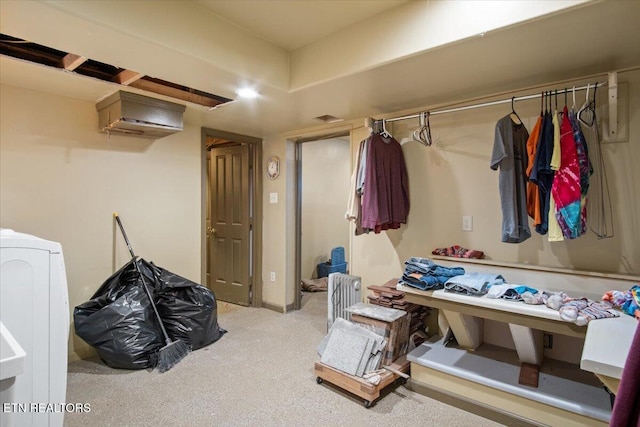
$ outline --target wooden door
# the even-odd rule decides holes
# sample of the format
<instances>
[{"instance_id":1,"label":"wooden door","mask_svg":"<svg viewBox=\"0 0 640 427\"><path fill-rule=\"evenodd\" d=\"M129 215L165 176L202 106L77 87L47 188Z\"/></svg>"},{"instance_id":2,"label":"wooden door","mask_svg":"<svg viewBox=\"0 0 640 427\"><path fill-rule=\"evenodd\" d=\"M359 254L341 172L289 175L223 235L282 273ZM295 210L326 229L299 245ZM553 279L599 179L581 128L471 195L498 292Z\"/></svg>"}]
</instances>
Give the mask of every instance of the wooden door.
<instances>
[{"instance_id":1,"label":"wooden door","mask_svg":"<svg viewBox=\"0 0 640 427\"><path fill-rule=\"evenodd\" d=\"M208 285L219 300L248 306L251 302L251 284L250 234L251 230L250 199L250 157L248 144L211 149L209 181L210 191L210 226L207 233L209 249L208 270Z\"/></svg>"}]
</instances>

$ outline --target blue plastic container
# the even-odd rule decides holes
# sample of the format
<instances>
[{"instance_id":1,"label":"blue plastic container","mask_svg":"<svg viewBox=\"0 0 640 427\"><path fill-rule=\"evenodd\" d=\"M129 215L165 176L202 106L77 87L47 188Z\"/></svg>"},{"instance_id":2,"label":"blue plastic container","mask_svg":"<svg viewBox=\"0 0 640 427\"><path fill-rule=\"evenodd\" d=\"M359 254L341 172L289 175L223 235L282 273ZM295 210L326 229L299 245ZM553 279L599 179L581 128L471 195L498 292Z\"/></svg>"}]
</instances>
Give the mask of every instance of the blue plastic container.
<instances>
[{"instance_id":1,"label":"blue plastic container","mask_svg":"<svg viewBox=\"0 0 640 427\"><path fill-rule=\"evenodd\" d=\"M347 273L347 263L345 262L344 247L337 247L332 249L331 254L331 259L327 262L321 263L317 265L318 278L324 277L328 277L329 273Z\"/></svg>"}]
</instances>

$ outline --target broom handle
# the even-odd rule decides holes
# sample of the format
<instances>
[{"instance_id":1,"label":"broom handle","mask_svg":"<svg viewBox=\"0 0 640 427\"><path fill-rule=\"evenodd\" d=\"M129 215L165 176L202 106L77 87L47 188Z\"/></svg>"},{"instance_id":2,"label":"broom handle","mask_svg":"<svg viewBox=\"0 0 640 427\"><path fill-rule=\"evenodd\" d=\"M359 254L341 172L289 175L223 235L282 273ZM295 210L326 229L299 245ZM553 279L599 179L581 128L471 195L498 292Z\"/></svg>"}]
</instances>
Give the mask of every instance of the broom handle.
<instances>
[{"instance_id":1,"label":"broom handle","mask_svg":"<svg viewBox=\"0 0 640 427\"><path fill-rule=\"evenodd\" d=\"M135 255L129 241L124 229L121 221L116 211L115 213L114 211L113 215L118 225L123 236L129 251L133 259L134 257L135 259Z\"/></svg>"},{"instance_id":2,"label":"broom handle","mask_svg":"<svg viewBox=\"0 0 640 427\"><path fill-rule=\"evenodd\" d=\"M135 256L120 219L116 211L113 215L119 227L131 255L134 260L135 267L140 277L145 291L150 301L151 306L158 321L164 337L167 344L171 343L156 306L153 299L152 295L148 287L145 279L138 264L139 258Z\"/></svg>"},{"instance_id":3,"label":"broom handle","mask_svg":"<svg viewBox=\"0 0 640 427\"><path fill-rule=\"evenodd\" d=\"M151 306L153 310L159 324L166 344L170 344L171 341L165 328L156 306L153 299L152 295L148 287L145 279L138 264L139 260L139 257L134 257L134 263L137 271L141 279L146 293L150 301Z\"/></svg>"}]
</instances>

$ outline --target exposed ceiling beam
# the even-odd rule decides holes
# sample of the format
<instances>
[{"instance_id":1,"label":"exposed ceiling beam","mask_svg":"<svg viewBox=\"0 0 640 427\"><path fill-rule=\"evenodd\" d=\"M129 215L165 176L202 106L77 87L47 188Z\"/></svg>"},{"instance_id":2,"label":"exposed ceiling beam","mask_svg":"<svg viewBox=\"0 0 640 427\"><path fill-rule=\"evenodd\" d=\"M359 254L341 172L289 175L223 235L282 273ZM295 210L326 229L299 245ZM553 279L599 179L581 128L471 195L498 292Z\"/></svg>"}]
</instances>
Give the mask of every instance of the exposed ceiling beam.
<instances>
[{"instance_id":1,"label":"exposed ceiling beam","mask_svg":"<svg viewBox=\"0 0 640 427\"><path fill-rule=\"evenodd\" d=\"M62 58L62 66L65 70L70 71L74 70L88 60L86 57L81 56L69 53Z\"/></svg>"},{"instance_id":2,"label":"exposed ceiling beam","mask_svg":"<svg viewBox=\"0 0 640 427\"><path fill-rule=\"evenodd\" d=\"M178 85L145 76L135 81L129 86L151 92L209 107L215 107L221 104L231 101L230 99L209 94Z\"/></svg>"},{"instance_id":3,"label":"exposed ceiling beam","mask_svg":"<svg viewBox=\"0 0 640 427\"><path fill-rule=\"evenodd\" d=\"M124 85L129 85L144 76L144 74L133 71L125 69L113 77L112 81L119 84Z\"/></svg>"}]
</instances>

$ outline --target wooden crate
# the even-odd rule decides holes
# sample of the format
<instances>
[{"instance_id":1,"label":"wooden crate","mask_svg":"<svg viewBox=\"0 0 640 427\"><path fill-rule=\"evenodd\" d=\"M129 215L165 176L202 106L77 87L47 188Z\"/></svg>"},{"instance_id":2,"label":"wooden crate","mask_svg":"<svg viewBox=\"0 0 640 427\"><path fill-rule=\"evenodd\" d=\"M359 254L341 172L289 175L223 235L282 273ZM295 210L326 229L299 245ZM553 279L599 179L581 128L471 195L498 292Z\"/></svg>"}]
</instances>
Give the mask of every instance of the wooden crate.
<instances>
[{"instance_id":1,"label":"wooden crate","mask_svg":"<svg viewBox=\"0 0 640 427\"><path fill-rule=\"evenodd\" d=\"M401 377L399 374L389 371L382 373L380 382L375 385L360 377L354 376L333 368L321 362L315 362L315 370L316 380L318 384L326 381L338 387L363 399L365 408L369 408L375 400L379 398L382 391ZM408 373L410 364L405 357L401 357L394 363L388 366L394 370L404 373Z\"/></svg>"},{"instance_id":2,"label":"wooden crate","mask_svg":"<svg viewBox=\"0 0 640 427\"><path fill-rule=\"evenodd\" d=\"M371 291L373 295L366 295L370 304L379 305L385 307L406 311L410 317L410 328L409 335L419 332L424 332L426 327L426 318L429 314L430 309L424 306L408 302L405 298L405 292L396 289L398 282L398 278L393 278L381 285L376 285L368 286L367 289ZM418 345L423 341L420 341L416 344Z\"/></svg>"},{"instance_id":3,"label":"wooden crate","mask_svg":"<svg viewBox=\"0 0 640 427\"><path fill-rule=\"evenodd\" d=\"M383 321L356 314L351 314L351 322L372 326L377 331L381 331L387 340L382 359L382 365L390 365L398 358L407 354L409 345L409 337L410 319L406 312L402 317L392 322Z\"/></svg>"}]
</instances>

